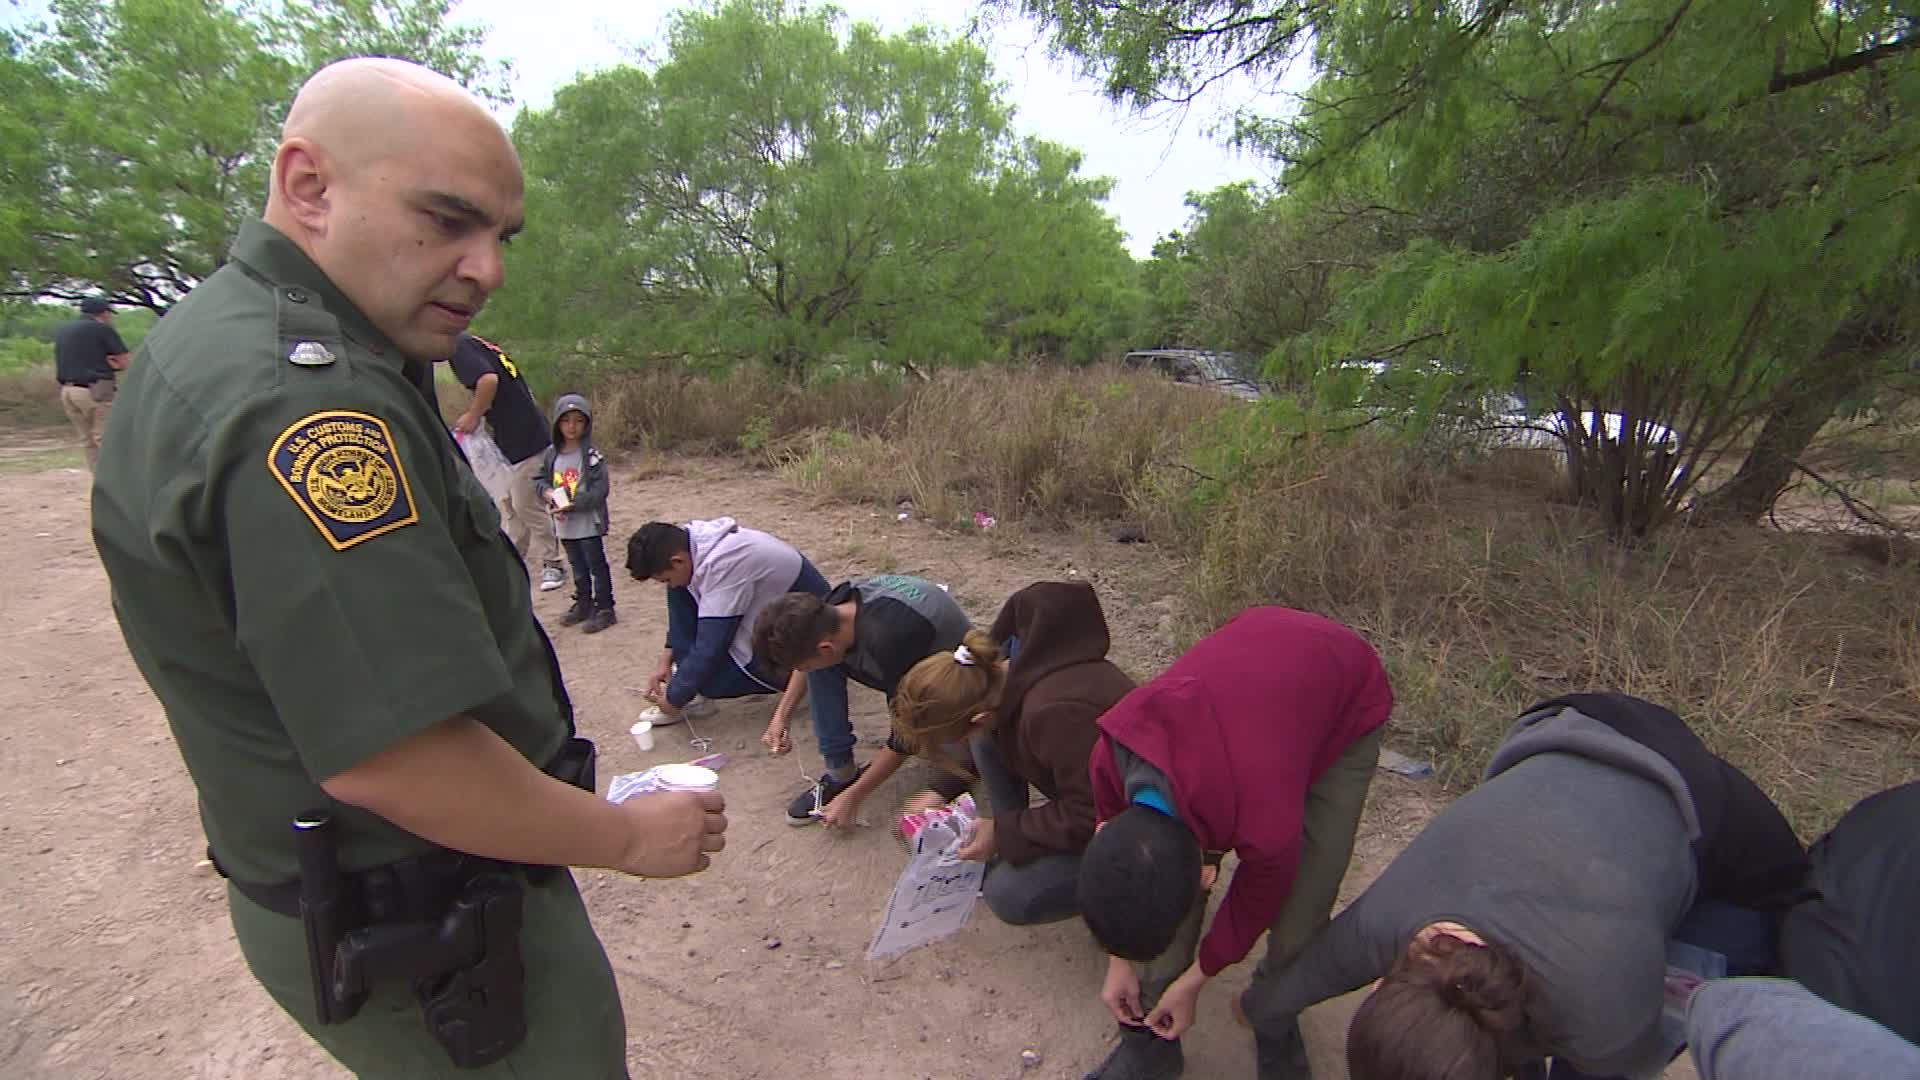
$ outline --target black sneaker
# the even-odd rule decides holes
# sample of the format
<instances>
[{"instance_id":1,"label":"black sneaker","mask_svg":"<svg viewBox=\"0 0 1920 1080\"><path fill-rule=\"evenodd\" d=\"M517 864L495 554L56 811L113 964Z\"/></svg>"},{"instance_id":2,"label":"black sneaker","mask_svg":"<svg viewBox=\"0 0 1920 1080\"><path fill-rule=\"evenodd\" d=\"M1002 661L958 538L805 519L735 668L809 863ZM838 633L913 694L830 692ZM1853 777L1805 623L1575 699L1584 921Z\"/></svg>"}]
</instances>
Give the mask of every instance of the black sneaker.
<instances>
[{"instance_id":1,"label":"black sneaker","mask_svg":"<svg viewBox=\"0 0 1920 1080\"><path fill-rule=\"evenodd\" d=\"M1144 1028L1120 1026L1120 1039L1108 1056L1092 1071L1085 1074L1083 1080L1175 1080L1184 1072L1184 1054L1178 1039L1166 1040Z\"/></svg>"},{"instance_id":2,"label":"black sneaker","mask_svg":"<svg viewBox=\"0 0 1920 1080\"><path fill-rule=\"evenodd\" d=\"M617 617L614 611L610 609L603 609L588 616L582 632L589 634L597 633L606 629L617 623Z\"/></svg>"},{"instance_id":3,"label":"black sneaker","mask_svg":"<svg viewBox=\"0 0 1920 1080\"><path fill-rule=\"evenodd\" d=\"M560 625L564 627L570 627L586 621L591 617L592 611L586 602L576 601L560 618Z\"/></svg>"},{"instance_id":4,"label":"black sneaker","mask_svg":"<svg viewBox=\"0 0 1920 1080\"><path fill-rule=\"evenodd\" d=\"M1296 1017L1278 1033L1256 1032L1256 1080L1311 1080L1312 1075L1309 1061Z\"/></svg>"},{"instance_id":5,"label":"black sneaker","mask_svg":"<svg viewBox=\"0 0 1920 1080\"><path fill-rule=\"evenodd\" d=\"M787 810L788 824L796 826L805 826L819 820L819 812L830 802L854 783L867 769L869 765L860 765L853 776L844 781L835 781L830 773L825 773L790 803Z\"/></svg>"}]
</instances>

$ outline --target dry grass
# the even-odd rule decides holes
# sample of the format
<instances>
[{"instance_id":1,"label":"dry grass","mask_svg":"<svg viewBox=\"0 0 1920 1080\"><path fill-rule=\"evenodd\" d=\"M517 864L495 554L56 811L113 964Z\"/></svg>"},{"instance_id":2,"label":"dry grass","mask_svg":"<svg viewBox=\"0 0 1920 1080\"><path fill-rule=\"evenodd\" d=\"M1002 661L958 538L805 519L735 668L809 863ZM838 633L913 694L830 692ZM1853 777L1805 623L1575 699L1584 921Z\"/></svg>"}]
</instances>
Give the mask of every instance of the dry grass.
<instances>
[{"instance_id":1,"label":"dry grass","mask_svg":"<svg viewBox=\"0 0 1920 1080\"><path fill-rule=\"evenodd\" d=\"M65 427L68 422L59 400L59 388L51 364L0 373L0 425L9 428Z\"/></svg>"},{"instance_id":2,"label":"dry grass","mask_svg":"<svg viewBox=\"0 0 1920 1080\"><path fill-rule=\"evenodd\" d=\"M1616 689L1666 704L1689 720L1711 745L1754 775L1808 832L1822 828L1862 794L1902 781L1920 770L1920 653L1915 624L1920 575L1845 556L1829 537L1746 530L1670 531L1656 543L1631 551L1612 545L1591 514L1540 497L1554 479L1544 458L1524 456L1443 471L1420 467L1403 448L1378 438L1302 443L1244 468L1203 499L1168 503L1177 530L1194 538L1194 622L1202 629L1255 601L1284 603L1327 613L1363 630L1379 646L1393 674L1399 700L1394 731L1404 750L1434 759L1449 782L1470 782L1514 715L1536 701L1575 690Z\"/></svg>"},{"instance_id":3,"label":"dry grass","mask_svg":"<svg viewBox=\"0 0 1920 1080\"><path fill-rule=\"evenodd\" d=\"M712 380L666 368L626 370L596 375L586 372L563 373L554 380L546 401L575 388L586 392L595 410L595 435L600 444L628 450L674 450L691 453L745 453L762 464L771 464L777 443L814 430L834 429L856 433L878 430L899 405L912 398L919 384L888 378L844 378L800 387L754 366L743 366Z\"/></svg>"},{"instance_id":4,"label":"dry grass","mask_svg":"<svg viewBox=\"0 0 1920 1080\"><path fill-rule=\"evenodd\" d=\"M964 526L978 513L1047 525L1115 518L1134 508L1143 479L1179 460L1205 419L1239 406L1229 400L1142 375L1104 368L1082 371L951 372L916 390L879 426L858 434L841 428L814 431L780 445L780 468L796 484L839 497L897 503L908 499L920 515L943 525Z\"/></svg>"}]
</instances>

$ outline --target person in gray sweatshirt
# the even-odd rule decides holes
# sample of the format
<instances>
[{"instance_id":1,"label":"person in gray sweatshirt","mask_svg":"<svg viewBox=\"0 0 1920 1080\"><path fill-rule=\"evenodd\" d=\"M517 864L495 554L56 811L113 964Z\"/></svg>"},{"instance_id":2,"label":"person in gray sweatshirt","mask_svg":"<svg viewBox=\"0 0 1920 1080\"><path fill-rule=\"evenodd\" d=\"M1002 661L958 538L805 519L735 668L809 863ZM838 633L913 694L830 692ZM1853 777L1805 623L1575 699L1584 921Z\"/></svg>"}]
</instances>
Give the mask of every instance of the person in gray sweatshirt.
<instances>
[{"instance_id":1,"label":"person in gray sweatshirt","mask_svg":"<svg viewBox=\"0 0 1920 1080\"><path fill-rule=\"evenodd\" d=\"M1282 972L1242 996L1241 1012L1259 1031L1320 1001L1381 981L1355 1015L1347 1040L1352 1080L1500 1077L1524 1068L1537 1077L1549 1058L1553 1076L1656 1077L1681 1049L1686 1034L1662 1009L1669 942L1703 896L1703 879L1727 902L1786 905L1805 853L1777 809L1731 766L1710 754L1673 713L1626 695L1601 693L1547 703L1521 716L1495 754L1482 783L1439 813L1372 885L1315 937ZM1261 1080L1300 1075L1265 1068ZM1740 852L1740 866L1729 867L1726 852Z\"/></svg>"},{"instance_id":2,"label":"person in gray sweatshirt","mask_svg":"<svg viewBox=\"0 0 1920 1080\"><path fill-rule=\"evenodd\" d=\"M1881 1080L1920 1080L1920 1048L1874 1021L1831 1004L1794 980L1769 978L1733 978L1708 981L1692 992L1685 1009L1689 1051L1702 1080L1807 1080L1824 1077Z\"/></svg>"}]
</instances>

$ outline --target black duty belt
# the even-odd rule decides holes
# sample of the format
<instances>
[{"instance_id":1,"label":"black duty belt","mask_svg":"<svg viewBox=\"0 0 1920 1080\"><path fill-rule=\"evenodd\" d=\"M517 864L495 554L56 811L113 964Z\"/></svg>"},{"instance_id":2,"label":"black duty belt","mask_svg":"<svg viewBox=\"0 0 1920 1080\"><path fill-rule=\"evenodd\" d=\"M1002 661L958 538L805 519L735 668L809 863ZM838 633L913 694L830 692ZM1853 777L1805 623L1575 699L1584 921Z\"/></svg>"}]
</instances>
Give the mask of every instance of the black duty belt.
<instances>
[{"instance_id":1,"label":"black duty belt","mask_svg":"<svg viewBox=\"0 0 1920 1080\"><path fill-rule=\"evenodd\" d=\"M407 921L433 917L471 880L486 873L518 870L531 884L544 884L562 869L554 866L510 864L434 846L423 853L340 876L344 890L377 921ZM221 876L253 903L287 917L300 918L301 881L298 877L273 883L248 881L232 877L209 845L207 857ZM554 777L590 793L596 791L596 753L592 741L573 736L543 771Z\"/></svg>"}]
</instances>

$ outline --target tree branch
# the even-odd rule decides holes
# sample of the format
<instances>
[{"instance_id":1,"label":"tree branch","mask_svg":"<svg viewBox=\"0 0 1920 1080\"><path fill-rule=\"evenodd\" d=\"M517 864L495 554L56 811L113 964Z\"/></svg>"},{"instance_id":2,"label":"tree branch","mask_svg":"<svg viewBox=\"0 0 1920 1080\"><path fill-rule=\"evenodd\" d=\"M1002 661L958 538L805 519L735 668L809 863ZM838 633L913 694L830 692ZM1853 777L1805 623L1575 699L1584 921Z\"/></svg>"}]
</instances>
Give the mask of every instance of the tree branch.
<instances>
[{"instance_id":1,"label":"tree branch","mask_svg":"<svg viewBox=\"0 0 1920 1080\"><path fill-rule=\"evenodd\" d=\"M1839 57L1825 64L1793 73L1775 74L1768 83L1768 94L1775 94L1873 66L1887 59L1920 46L1920 38L1911 35L1870 48Z\"/></svg>"},{"instance_id":2,"label":"tree branch","mask_svg":"<svg viewBox=\"0 0 1920 1080\"><path fill-rule=\"evenodd\" d=\"M1857 520L1892 534L1906 535L1909 531L1886 517L1874 507L1852 496L1840 485L1823 477L1796 459L1792 463L1794 468L1840 499L1843 505Z\"/></svg>"}]
</instances>

